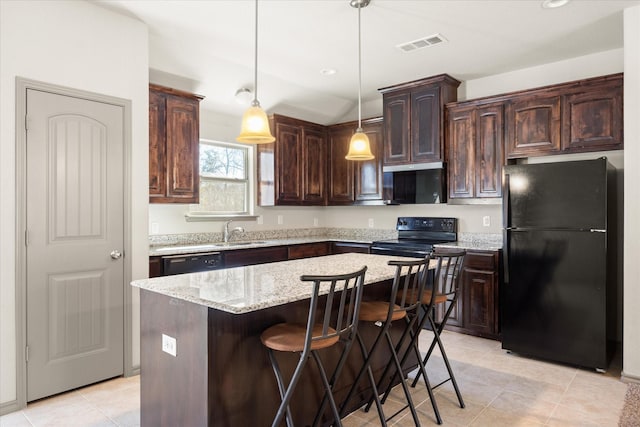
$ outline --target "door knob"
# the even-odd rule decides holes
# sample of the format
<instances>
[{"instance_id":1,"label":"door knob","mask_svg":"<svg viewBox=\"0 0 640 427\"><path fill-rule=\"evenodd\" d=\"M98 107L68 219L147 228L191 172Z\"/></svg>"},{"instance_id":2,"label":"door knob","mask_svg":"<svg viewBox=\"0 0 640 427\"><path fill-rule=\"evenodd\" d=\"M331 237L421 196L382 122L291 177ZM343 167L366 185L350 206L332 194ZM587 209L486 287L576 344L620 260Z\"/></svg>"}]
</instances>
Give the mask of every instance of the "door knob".
<instances>
[{"instance_id":1,"label":"door knob","mask_svg":"<svg viewBox=\"0 0 640 427\"><path fill-rule=\"evenodd\" d=\"M118 259L122 257L122 253L121 252L117 250L112 250L114 251L111 251L110 255L112 259Z\"/></svg>"}]
</instances>

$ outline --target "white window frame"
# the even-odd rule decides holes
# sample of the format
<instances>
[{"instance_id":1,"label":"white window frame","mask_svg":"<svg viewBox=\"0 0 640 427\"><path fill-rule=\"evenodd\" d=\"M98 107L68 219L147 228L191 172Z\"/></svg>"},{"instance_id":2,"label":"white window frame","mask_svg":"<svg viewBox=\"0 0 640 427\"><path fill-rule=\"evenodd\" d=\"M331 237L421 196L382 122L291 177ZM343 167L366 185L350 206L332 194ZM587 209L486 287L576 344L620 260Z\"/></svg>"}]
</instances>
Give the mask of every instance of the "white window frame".
<instances>
[{"instance_id":1,"label":"white window frame","mask_svg":"<svg viewBox=\"0 0 640 427\"><path fill-rule=\"evenodd\" d=\"M202 221L224 221L233 219L237 220L241 219L246 220L255 219L258 217L254 215L255 199L255 148L244 144L213 140L201 138L199 143L213 144L219 146L225 146L242 149L246 149L246 181L247 179L246 210L242 213L219 213L207 211L188 211L185 216L187 222ZM214 178L217 180L225 180L225 178ZM239 181L236 179L229 179L229 181ZM201 175L199 185L203 180ZM190 205L190 209L196 205ZM210 179L205 177L204 180Z\"/></svg>"}]
</instances>

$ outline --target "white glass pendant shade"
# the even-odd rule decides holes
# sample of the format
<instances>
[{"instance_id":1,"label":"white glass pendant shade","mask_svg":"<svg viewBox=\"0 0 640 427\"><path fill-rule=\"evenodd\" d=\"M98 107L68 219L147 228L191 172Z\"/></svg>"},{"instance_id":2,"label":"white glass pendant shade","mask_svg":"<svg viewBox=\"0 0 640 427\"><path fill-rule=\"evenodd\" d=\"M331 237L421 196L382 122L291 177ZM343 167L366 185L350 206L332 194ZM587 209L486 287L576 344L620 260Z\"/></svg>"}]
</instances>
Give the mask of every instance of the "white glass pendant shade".
<instances>
[{"instance_id":1,"label":"white glass pendant shade","mask_svg":"<svg viewBox=\"0 0 640 427\"><path fill-rule=\"evenodd\" d=\"M369 138L366 134L362 132L362 129L358 129L351 138L348 152L344 159L350 160L354 160L361 161L374 159L374 156L371 151Z\"/></svg>"},{"instance_id":2,"label":"white glass pendant shade","mask_svg":"<svg viewBox=\"0 0 640 427\"><path fill-rule=\"evenodd\" d=\"M270 130L268 117L259 104L254 104L246 110L242 118L241 131L240 135L236 139L238 142L252 144L263 144L275 142L275 139Z\"/></svg>"}]
</instances>

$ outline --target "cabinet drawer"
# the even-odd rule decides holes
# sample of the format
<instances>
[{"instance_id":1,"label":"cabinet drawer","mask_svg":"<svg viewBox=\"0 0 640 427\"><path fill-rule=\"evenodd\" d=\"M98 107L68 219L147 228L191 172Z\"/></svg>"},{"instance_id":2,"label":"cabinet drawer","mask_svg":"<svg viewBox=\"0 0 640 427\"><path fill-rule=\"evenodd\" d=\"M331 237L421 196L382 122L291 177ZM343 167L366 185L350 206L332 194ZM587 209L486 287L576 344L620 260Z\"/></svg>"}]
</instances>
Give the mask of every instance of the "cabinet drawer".
<instances>
[{"instance_id":1,"label":"cabinet drawer","mask_svg":"<svg viewBox=\"0 0 640 427\"><path fill-rule=\"evenodd\" d=\"M224 251L225 268L267 263L279 261L283 261L287 259L287 248L284 246L276 246L278 247L273 247Z\"/></svg>"},{"instance_id":2,"label":"cabinet drawer","mask_svg":"<svg viewBox=\"0 0 640 427\"><path fill-rule=\"evenodd\" d=\"M471 252L467 251L464 263L464 267L468 269L480 270L489 271L496 271L496 258L494 252Z\"/></svg>"}]
</instances>

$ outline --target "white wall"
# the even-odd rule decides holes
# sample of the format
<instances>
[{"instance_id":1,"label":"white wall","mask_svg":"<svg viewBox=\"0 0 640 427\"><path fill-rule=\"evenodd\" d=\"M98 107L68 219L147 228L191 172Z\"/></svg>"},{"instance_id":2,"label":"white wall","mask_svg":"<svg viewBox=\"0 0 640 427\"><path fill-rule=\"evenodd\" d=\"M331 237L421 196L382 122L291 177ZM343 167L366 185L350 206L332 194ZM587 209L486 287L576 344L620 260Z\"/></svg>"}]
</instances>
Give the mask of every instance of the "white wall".
<instances>
[{"instance_id":1,"label":"white wall","mask_svg":"<svg viewBox=\"0 0 640 427\"><path fill-rule=\"evenodd\" d=\"M624 92L625 172L625 195L624 224L625 230L624 253L624 298L623 361L623 377L640 381L640 305L640 264L638 260L640 253L640 198L640 169L636 163L640 160L640 5L624 11L624 41L625 45L624 58L625 83Z\"/></svg>"},{"instance_id":2,"label":"white wall","mask_svg":"<svg viewBox=\"0 0 640 427\"><path fill-rule=\"evenodd\" d=\"M15 280L15 162L15 80L16 76L87 91L132 100L132 149L128 154L132 162L131 213L132 242L130 247L125 249L133 264L132 278L146 277L148 261L147 219L148 179L148 38L146 26L138 21L110 12L84 1L0 1L0 197L2 201L0 213L0 318L0 401L3 411L15 409L17 394L17 368L21 362L16 361L15 314L16 285ZM139 345L138 302L135 294L133 311L134 323L134 348L132 356L134 365L139 365Z\"/></svg>"}]
</instances>

